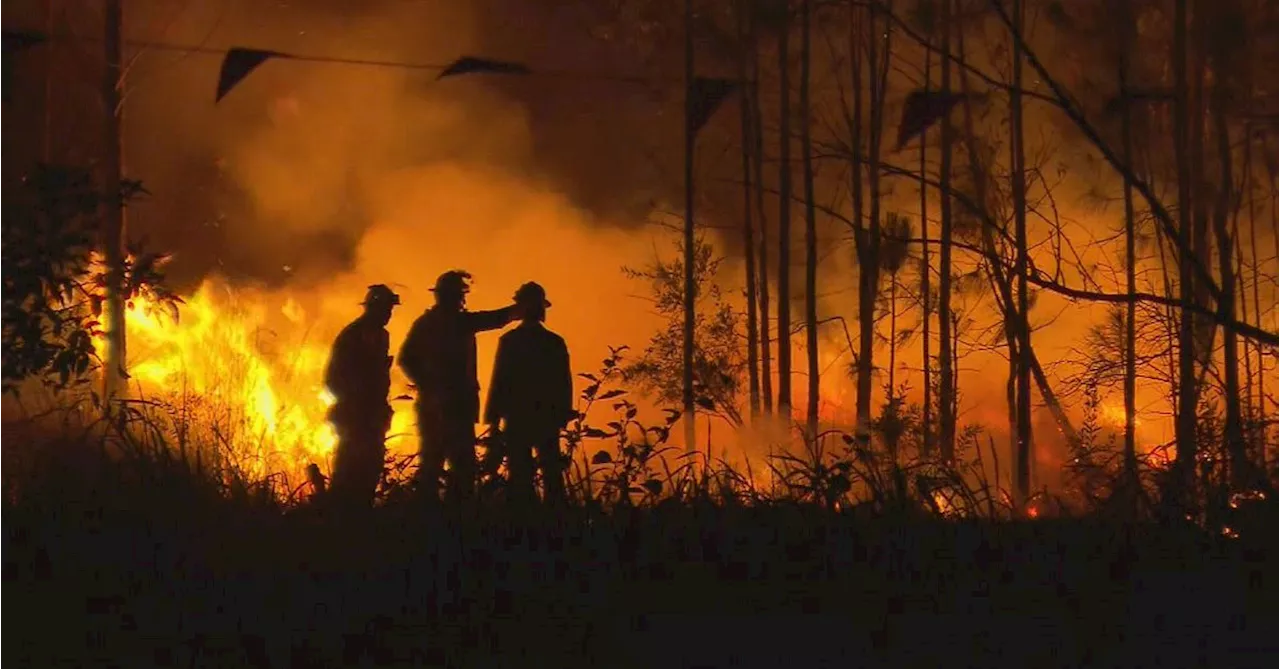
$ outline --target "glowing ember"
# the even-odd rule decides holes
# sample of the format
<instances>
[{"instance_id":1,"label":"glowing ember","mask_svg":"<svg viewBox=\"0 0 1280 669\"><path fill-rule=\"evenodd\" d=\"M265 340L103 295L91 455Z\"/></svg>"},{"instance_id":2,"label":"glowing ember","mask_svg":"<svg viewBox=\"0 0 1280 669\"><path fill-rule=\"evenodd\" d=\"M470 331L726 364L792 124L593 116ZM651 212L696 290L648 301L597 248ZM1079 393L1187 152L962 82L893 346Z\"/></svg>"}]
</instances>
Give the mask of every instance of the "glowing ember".
<instances>
[{"instance_id":1,"label":"glowing ember","mask_svg":"<svg viewBox=\"0 0 1280 669\"><path fill-rule=\"evenodd\" d=\"M955 510L952 505L948 496L939 491L934 491L932 494L933 501L940 514L944 516L949 516L954 514Z\"/></svg>"},{"instance_id":2,"label":"glowing ember","mask_svg":"<svg viewBox=\"0 0 1280 669\"><path fill-rule=\"evenodd\" d=\"M1099 418L1103 424L1119 429L1123 429L1126 424L1126 413L1123 403L1119 404L1104 404L1099 409ZM1135 428L1142 426L1143 422L1139 416L1135 413L1134 422Z\"/></svg>"}]
</instances>

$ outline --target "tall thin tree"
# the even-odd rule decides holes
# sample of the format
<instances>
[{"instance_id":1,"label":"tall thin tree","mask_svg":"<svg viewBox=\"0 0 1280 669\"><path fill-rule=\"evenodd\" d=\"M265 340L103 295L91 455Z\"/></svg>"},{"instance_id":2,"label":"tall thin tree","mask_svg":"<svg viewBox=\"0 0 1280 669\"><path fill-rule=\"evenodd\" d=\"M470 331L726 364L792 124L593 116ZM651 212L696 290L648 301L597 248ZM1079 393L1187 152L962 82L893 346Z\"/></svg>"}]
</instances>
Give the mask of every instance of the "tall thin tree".
<instances>
[{"instance_id":1,"label":"tall thin tree","mask_svg":"<svg viewBox=\"0 0 1280 669\"><path fill-rule=\"evenodd\" d=\"M940 199L939 308L939 452L944 462L954 462L956 422L954 374L953 317L951 303L953 229L951 185L953 130L949 121L944 117L941 121L940 136L941 152L939 182ZM952 0L943 0L940 25L942 33L941 78L940 86L944 94L951 94L951 66Z\"/></svg>"},{"instance_id":2,"label":"tall thin tree","mask_svg":"<svg viewBox=\"0 0 1280 669\"><path fill-rule=\"evenodd\" d=\"M1136 227L1131 176L1133 163L1132 118L1132 103L1129 84L1130 51L1135 29L1132 0L1123 0L1119 4L1121 15L1119 28L1118 61L1118 77L1122 107L1121 125L1123 160L1132 168L1125 171L1123 193L1126 235L1126 291L1129 296L1136 295ZM1137 492L1138 470L1136 442L1136 300L1131 300L1126 304L1124 362L1124 401L1125 419L1123 465L1124 485L1127 493Z\"/></svg>"},{"instance_id":3,"label":"tall thin tree","mask_svg":"<svg viewBox=\"0 0 1280 669\"><path fill-rule=\"evenodd\" d=\"M773 410L773 378L770 329L770 297L769 240L767 218L765 210L763 119L760 101L760 45L758 27L758 12L753 11L751 25L752 73L749 91L752 106L754 151L752 156L755 181L755 206L759 232L758 246L759 252L758 274L760 358L761 370L760 377L762 402L764 411L771 414Z\"/></svg>"},{"instance_id":4,"label":"tall thin tree","mask_svg":"<svg viewBox=\"0 0 1280 669\"><path fill-rule=\"evenodd\" d=\"M862 79L864 42L867 38L864 22L867 9L858 0L850 0L849 47L852 107L849 114L851 157L851 196L853 212L852 216L855 252L859 270L859 311L861 319L863 275L867 252L867 230L864 218L863 147L863 86ZM860 432L869 426L863 422L864 416L861 387L862 363L860 346L855 366L855 388L857 392L855 414L856 427ZM869 416L869 403L865 414ZM860 323L860 342L862 334Z\"/></svg>"},{"instance_id":5,"label":"tall thin tree","mask_svg":"<svg viewBox=\"0 0 1280 669\"><path fill-rule=\"evenodd\" d=\"M1234 244L1228 223L1234 203L1232 193L1234 186L1232 171L1233 151L1228 121L1230 94L1227 81L1220 79L1213 86L1211 105L1215 138L1217 143L1219 175L1213 218L1221 281L1221 294L1218 313L1228 321L1235 320L1236 281ZM1242 424L1239 347L1237 336L1233 328L1223 327L1223 364L1226 444L1229 461L1230 485L1235 490L1244 489L1248 482L1250 464L1248 460ZM1215 34L1208 39L1212 46L1213 69L1220 74L1237 70L1230 61L1232 47L1222 34ZM1218 0L1217 12L1230 11L1230 0Z\"/></svg>"},{"instance_id":6,"label":"tall thin tree","mask_svg":"<svg viewBox=\"0 0 1280 669\"><path fill-rule=\"evenodd\" d=\"M1244 169L1250 243L1251 263L1253 310L1257 325L1262 326L1263 322L1262 304L1260 298L1261 268L1259 262L1257 231L1257 218L1255 210L1254 187L1251 168L1252 162L1252 139L1244 143ZM1256 393L1257 405L1255 423L1263 426L1266 413L1264 399L1266 395L1265 383L1267 376L1264 371L1263 345L1255 341L1254 349L1256 376L1258 380ZM1259 449L1260 466L1265 455L1265 449Z\"/></svg>"},{"instance_id":7,"label":"tall thin tree","mask_svg":"<svg viewBox=\"0 0 1280 669\"><path fill-rule=\"evenodd\" d=\"M748 392L750 412L753 419L760 413L759 343L757 332L757 302L756 297L757 283L755 259L755 231L753 223L753 195L756 191L753 182L751 153L754 146L754 135L751 100L745 90L740 102L741 149L743 182L743 244L745 260L745 276L747 311ZM738 32L740 52L739 76L744 85L749 81L749 70L748 59L755 59L754 46L751 42L749 25L750 0L739 2L738 21Z\"/></svg>"},{"instance_id":8,"label":"tall thin tree","mask_svg":"<svg viewBox=\"0 0 1280 669\"><path fill-rule=\"evenodd\" d=\"M790 16L784 0L784 8L780 23L778 41L779 92L780 96L779 119L780 154L779 159L778 288L778 345L778 410L789 423L791 416L791 353L790 284L791 254L790 250L791 224L791 139L789 53Z\"/></svg>"},{"instance_id":9,"label":"tall thin tree","mask_svg":"<svg viewBox=\"0 0 1280 669\"><path fill-rule=\"evenodd\" d=\"M805 315L807 366L806 438L813 441L818 433L820 372L819 367L817 308L817 254L816 219L814 197L814 180L810 131L812 113L810 95L811 33L811 0L802 0L802 10L801 80L800 84L801 142L805 207Z\"/></svg>"},{"instance_id":10,"label":"tall thin tree","mask_svg":"<svg viewBox=\"0 0 1280 669\"><path fill-rule=\"evenodd\" d=\"M1192 238L1192 197L1189 143L1187 43L1187 0L1174 0L1174 36L1171 55L1175 78L1174 127L1175 160L1177 171L1178 245L1181 256L1177 258L1179 277L1179 302L1178 402L1175 428L1177 485L1179 494L1187 493L1193 482L1196 448L1197 409L1195 380L1195 324L1193 319L1194 293L1192 266L1194 259L1190 253Z\"/></svg>"},{"instance_id":11,"label":"tall thin tree","mask_svg":"<svg viewBox=\"0 0 1280 669\"><path fill-rule=\"evenodd\" d=\"M889 60L889 40L892 33L892 22L886 19L882 28L878 19L879 5L871 5L868 11L867 47L869 76L868 181L869 215L859 261L859 348L857 382L857 421L859 430L867 429L871 422L872 377L874 368L875 317L880 285L882 229L880 179L881 175L880 154ZM892 12L892 4L887 2L884 11Z\"/></svg>"},{"instance_id":12,"label":"tall thin tree","mask_svg":"<svg viewBox=\"0 0 1280 669\"><path fill-rule=\"evenodd\" d=\"M1010 89L1012 162L1011 171L1016 253L1015 272L1017 278L1016 333L1019 339L1017 350L1018 355L1016 392L1017 402L1016 422L1017 426L1017 488L1024 503L1030 492L1032 471L1031 446L1031 382L1029 300L1027 277L1028 267L1028 252L1026 202L1025 159L1021 86L1023 61L1022 40L1013 38L1013 81ZM1013 0L1013 16L1014 30L1023 31L1024 0Z\"/></svg>"},{"instance_id":13,"label":"tall thin tree","mask_svg":"<svg viewBox=\"0 0 1280 669\"><path fill-rule=\"evenodd\" d=\"M121 157L121 107L122 41L123 15L121 0L108 0L105 4L104 25L105 34L104 45L105 66L101 83L105 126L105 153L103 163L103 186L107 195L104 199L102 237L106 276L107 348L104 367L104 396L110 398L125 392L127 341L124 292L125 259L123 246L124 226L124 207L119 198L122 172Z\"/></svg>"},{"instance_id":14,"label":"tall thin tree","mask_svg":"<svg viewBox=\"0 0 1280 669\"><path fill-rule=\"evenodd\" d=\"M922 132L920 138L919 157L921 181L920 190L920 213L921 253L920 257L922 353L923 398L922 419L922 448L925 456L931 456L934 450L931 363L931 339L930 327L932 304L931 290L927 186L925 182L927 175L927 132ZM923 92L927 97L930 92L932 59L928 44L926 42L924 52Z\"/></svg>"},{"instance_id":15,"label":"tall thin tree","mask_svg":"<svg viewBox=\"0 0 1280 669\"><path fill-rule=\"evenodd\" d=\"M683 362L683 402L686 449L690 454L696 450L696 411L693 367L694 361L695 295L694 170L695 129L692 120L693 102L690 98L694 91L693 0L685 0L685 90L686 94L685 141L685 211L684 240L684 321Z\"/></svg>"}]
</instances>

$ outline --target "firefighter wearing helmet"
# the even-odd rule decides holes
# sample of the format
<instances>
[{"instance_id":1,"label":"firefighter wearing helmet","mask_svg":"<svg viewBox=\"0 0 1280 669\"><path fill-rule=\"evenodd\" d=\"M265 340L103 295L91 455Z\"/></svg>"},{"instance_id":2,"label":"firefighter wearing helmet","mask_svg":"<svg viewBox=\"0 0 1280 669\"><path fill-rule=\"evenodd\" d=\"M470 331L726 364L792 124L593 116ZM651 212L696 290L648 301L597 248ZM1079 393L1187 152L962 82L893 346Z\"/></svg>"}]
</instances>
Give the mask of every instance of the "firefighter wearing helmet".
<instances>
[{"instance_id":1,"label":"firefighter wearing helmet","mask_svg":"<svg viewBox=\"0 0 1280 669\"><path fill-rule=\"evenodd\" d=\"M387 400L390 386L389 334L385 328L391 317L394 307L400 304L399 296L384 284L369 286L363 305L363 313L340 332L333 345L325 376L326 387L336 400L328 415L338 437L331 488L333 496L345 505L366 506L371 504L381 475L385 453L385 435L390 426L392 410Z\"/></svg>"},{"instance_id":2,"label":"firefighter wearing helmet","mask_svg":"<svg viewBox=\"0 0 1280 669\"><path fill-rule=\"evenodd\" d=\"M416 410L420 440L418 486L429 502L437 499L444 462L448 460L451 473L446 495L454 499L470 498L474 494L476 481L475 430L480 408L477 368L476 333L500 329L520 316L516 305L490 311L467 311L466 300L471 274L455 269L441 275L433 288L436 303L414 322L400 351L398 364L417 389Z\"/></svg>"},{"instance_id":3,"label":"firefighter wearing helmet","mask_svg":"<svg viewBox=\"0 0 1280 669\"><path fill-rule=\"evenodd\" d=\"M500 440L508 465L510 494L513 499L531 501L535 499L535 469L540 470L546 502L557 504L565 503L564 471L565 462L559 448L559 432L575 414L569 351L563 338L545 327L546 310L551 306L541 285L530 281L519 288L514 299L522 308L523 323L501 335L485 410L485 420L493 433L503 435ZM532 454L537 451L536 467Z\"/></svg>"}]
</instances>

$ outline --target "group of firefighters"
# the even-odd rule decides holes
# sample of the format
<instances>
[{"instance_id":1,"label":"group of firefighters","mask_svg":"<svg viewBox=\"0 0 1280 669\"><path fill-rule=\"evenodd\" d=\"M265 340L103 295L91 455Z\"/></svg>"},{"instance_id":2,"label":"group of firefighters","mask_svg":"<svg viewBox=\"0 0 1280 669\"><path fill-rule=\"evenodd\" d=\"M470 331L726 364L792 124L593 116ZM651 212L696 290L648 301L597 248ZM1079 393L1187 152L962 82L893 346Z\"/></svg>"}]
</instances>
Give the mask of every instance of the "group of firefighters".
<instances>
[{"instance_id":1,"label":"group of firefighters","mask_svg":"<svg viewBox=\"0 0 1280 669\"><path fill-rule=\"evenodd\" d=\"M417 489L428 502L439 501L441 477L447 473L445 500L458 501L474 497L477 483L476 425L481 417L477 365L476 335L520 320L520 325L501 335L483 417L491 435L482 465L485 473L496 477L501 462L507 462L507 495L513 500L536 500L535 470L541 470L545 499L552 503L564 502L564 462L558 446L560 431L574 415L572 378L565 340L543 326L550 303L542 286L532 282L520 286L510 306L490 311L467 311L470 274L456 269L440 275L432 289L436 303L415 320L395 360L390 354L390 337L385 327L400 299L387 285L370 285L363 304L363 313L337 336L325 375L325 384L336 400L328 417L339 436L329 494L345 506L368 506L372 501L383 470L386 438L393 411L388 401L391 366L396 362L417 390L415 409L419 439Z\"/></svg>"}]
</instances>

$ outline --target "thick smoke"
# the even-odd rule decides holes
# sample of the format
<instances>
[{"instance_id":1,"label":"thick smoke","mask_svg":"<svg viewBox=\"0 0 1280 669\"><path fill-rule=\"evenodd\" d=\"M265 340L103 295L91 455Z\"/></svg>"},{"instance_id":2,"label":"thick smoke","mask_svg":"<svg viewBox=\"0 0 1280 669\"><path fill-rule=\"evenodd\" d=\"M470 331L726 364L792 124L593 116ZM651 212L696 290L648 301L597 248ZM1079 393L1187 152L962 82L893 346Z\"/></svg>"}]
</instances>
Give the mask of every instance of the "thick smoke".
<instances>
[{"instance_id":1,"label":"thick smoke","mask_svg":"<svg viewBox=\"0 0 1280 669\"><path fill-rule=\"evenodd\" d=\"M211 104L219 57L201 53L179 56L144 49L133 74L127 109L127 172L144 178L157 197L134 208L131 229L178 253L176 278L187 283L211 272L277 285L351 268L361 239L376 217L369 200L387 178L401 171L441 165L469 165L517 176L531 188L560 193L592 215L583 220L634 229L674 184L663 180L661 134L669 134L673 146L679 147L679 127L657 113L664 104L640 86L558 76L435 79L436 71L285 60L271 61L250 76L218 106ZM165 4L130 3L127 21L133 38L215 47L246 46L299 54L408 63L446 63L464 53L526 61L543 71L608 71L607 45L585 34L589 18L533 10L520 3L442 3L400 1L233 4L218 9L193 5L176 14ZM533 39L552 30L575 31L585 33L577 40ZM460 219L431 225L468 225Z\"/></svg>"}]
</instances>

